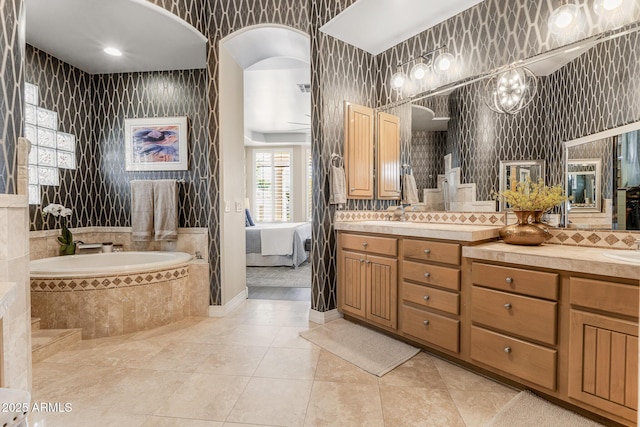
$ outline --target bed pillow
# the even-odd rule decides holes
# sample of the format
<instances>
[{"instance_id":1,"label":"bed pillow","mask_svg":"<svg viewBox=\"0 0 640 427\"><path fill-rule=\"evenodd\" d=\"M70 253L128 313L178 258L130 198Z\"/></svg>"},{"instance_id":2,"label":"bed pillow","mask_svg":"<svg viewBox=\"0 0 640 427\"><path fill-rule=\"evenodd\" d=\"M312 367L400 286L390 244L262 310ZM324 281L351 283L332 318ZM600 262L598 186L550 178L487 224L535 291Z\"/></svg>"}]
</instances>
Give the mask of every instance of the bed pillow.
<instances>
[{"instance_id":1,"label":"bed pillow","mask_svg":"<svg viewBox=\"0 0 640 427\"><path fill-rule=\"evenodd\" d=\"M249 209L246 209L245 207L245 226L247 227L251 226L255 226L255 224L250 213Z\"/></svg>"}]
</instances>

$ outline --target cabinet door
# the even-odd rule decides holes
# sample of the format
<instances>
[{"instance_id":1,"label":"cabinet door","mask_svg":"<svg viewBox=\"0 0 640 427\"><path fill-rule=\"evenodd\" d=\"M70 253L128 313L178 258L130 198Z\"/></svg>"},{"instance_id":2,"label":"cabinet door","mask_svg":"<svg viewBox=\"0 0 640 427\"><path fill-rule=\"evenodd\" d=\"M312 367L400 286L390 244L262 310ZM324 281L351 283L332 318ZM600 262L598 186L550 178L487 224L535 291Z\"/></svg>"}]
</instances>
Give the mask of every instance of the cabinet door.
<instances>
[{"instance_id":1,"label":"cabinet door","mask_svg":"<svg viewBox=\"0 0 640 427\"><path fill-rule=\"evenodd\" d=\"M383 257L368 255L365 262L366 266L366 305L367 310L366 317L371 321L389 327L396 328L397 320L397 260Z\"/></svg>"},{"instance_id":2,"label":"cabinet door","mask_svg":"<svg viewBox=\"0 0 640 427\"><path fill-rule=\"evenodd\" d=\"M361 253L341 250L339 258L339 281L340 309L345 312L364 317L366 313L366 295L364 286L366 278L366 272L365 265L366 255Z\"/></svg>"},{"instance_id":3,"label":"cabinet door","mask_svg":"<svg viewBox=\"0 0 640 427\"><path fill-rule=\"evenodd\" d=\"M385 113L379 112L377 116L377 186L377 199L400 199L400 146L399 117Z\"/></svg>"},{"instance_id":4,"label":"cabinet door","mask_svg":"<svg viewBox=\"0 0 640 427\"><path fill-rule=\"evenodd\" d=\"M374 161L373 154L373 109L366 107L348 103L345 106L345 145L344 154L347 191L347 198L356 199L373 199L374 194L373 187L374 183L373 174Z\"/></svg>"},{"instance_id":5,"label":"cabinet door","mask_svg":"<svg viewBox=\"0 0 640 427\"><path fill-rule=\"evenodd\" d=\"M569 378L569 397L573 398L622 417L632 422L636 420L638 397L638 323L632 322L577 310L571 310L570 319Z\"/></svg>"}]
</instances>

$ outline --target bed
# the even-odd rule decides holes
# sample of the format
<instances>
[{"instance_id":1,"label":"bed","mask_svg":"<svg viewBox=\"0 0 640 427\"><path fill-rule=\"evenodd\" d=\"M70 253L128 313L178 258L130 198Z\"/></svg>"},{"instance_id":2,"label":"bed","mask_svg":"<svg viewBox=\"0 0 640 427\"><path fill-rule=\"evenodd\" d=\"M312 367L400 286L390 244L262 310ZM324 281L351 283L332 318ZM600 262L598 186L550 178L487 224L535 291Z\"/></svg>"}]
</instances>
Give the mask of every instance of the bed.
<instances>
[{"instance_id":1,"label":"bed","mask_svg":"<svg viewBox=\"0 0 640 427\"><path fill-rule=\"evenodd\" d=\"M246 227L246 266L290 266L295 268L307 260L307 254L305 251L305 241L311 238L311 223L280 223L276 224L258 224Z\"/></svg>"}]
</instances>

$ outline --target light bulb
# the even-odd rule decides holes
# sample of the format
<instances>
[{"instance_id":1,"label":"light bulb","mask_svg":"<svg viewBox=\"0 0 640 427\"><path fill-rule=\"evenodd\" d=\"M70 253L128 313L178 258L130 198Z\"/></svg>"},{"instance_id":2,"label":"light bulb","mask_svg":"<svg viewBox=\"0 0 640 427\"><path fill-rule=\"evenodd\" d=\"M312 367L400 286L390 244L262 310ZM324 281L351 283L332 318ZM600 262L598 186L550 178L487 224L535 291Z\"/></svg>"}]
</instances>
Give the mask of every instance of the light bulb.
<instances>
[{"instance_id":1,"label":"light bulb","mask_svg":"<svg viewBox=\"0 0 640 427\"><path fill-rule=\"evenodd\" d=\"M437 72L443 73L448 71L452 66L455 59L453 55L447 52L439 55L434 61L434 67Z\"/></svg>"},{"instance_id":2,"label":"light bulb","mask_svg":"<svg viewBox=\"0 0 640 427\"><path fill-rule=\"evenodd\" d=\"M397 89L401 89L404 84L406 77L404 73L400 71L397 71L391 78L391 84L392 88Z\"/></svg>"},{"instance_id":3,"label":"light bulb","mask_svg":"<svg viewBox=\"0 0 640 427\"><path fill-rule=\"evenodd\" d=\"M569 30L576 22L580 11L579 6L575 4L564 4L553 11L550 16L548 23L550 31L554 33L559 34Z\"/></svg>"},{"instance_id":4,"label":"light bulb","mask_svg":"<svg viewBox=\"0 0 640 427\"><path fill-rule=\"evenodd\" d=\"M421 80L425 77L428 70L428 66L423 62L417 62L411 70L410 74L412 79L417 80Z\"/></svg>"},{"instance_id":5,"label":"light bulb","mask_svg":"<svg viewBox=\"0 0 640 427\"><path fill-rule=\"evenodd\" d=\"M122 52L118 49L114 47L107 47L102 50L107 54L113 56L122 56Z\"/></svg>"},{"instance_id":6,"label":"light bulb","mask_svg":"<svg viewBox=\"0 0 640 427\"><path fill-rule=\"evenodd\" d=\"M619 8L625 0L594 0L593 7L596 14L601 15L609 13Z\"/></svg>"}]
</instances>

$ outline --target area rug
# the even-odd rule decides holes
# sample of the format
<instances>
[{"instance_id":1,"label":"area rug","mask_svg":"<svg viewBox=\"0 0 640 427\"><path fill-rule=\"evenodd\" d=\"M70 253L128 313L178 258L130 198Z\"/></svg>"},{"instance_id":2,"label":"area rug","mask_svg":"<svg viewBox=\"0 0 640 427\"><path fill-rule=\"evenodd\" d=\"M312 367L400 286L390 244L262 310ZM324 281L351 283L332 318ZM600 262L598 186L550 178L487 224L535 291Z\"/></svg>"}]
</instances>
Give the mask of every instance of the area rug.
<instances>
[{"instance_id":1,"label":"area rug","mask_svg":"<svg viewBox=\"0 0 640 427\"><path fill-rule=\"evenodd\" d=\"M311 265L308 261L295 268L289 267L247 267L247 286L278 287L288 287L311 288Z\"/></svg>"},{"instance_id":2,"label":"area rug","mask_svg":"<svg viewBox=\"0 0 640 427\"><path fill-rule=\"evenodd\" d=\"M486 425L486 427L559 427L603 427L602 425L563 408L555 405L543 399L528 391L522 391L504 406Z\"/></svg>"},{"instance_id":3,"label":"area rug","mask_svg":"<svg viewBox=\"0 0 640 427\"><path fill-rule=\"evenodd\" d=\"M302 337L343 359L374 375L381 377L417 354L420 350L407 344L370 329L342 319L338 319L316 328L299 333Z\"/></svg>"}]
</instances>

